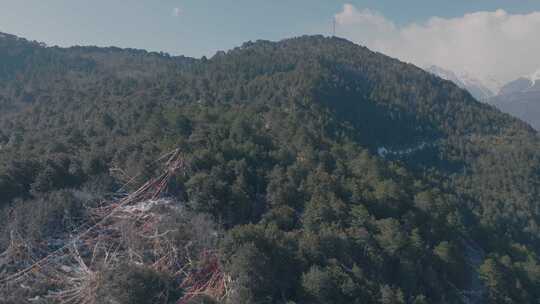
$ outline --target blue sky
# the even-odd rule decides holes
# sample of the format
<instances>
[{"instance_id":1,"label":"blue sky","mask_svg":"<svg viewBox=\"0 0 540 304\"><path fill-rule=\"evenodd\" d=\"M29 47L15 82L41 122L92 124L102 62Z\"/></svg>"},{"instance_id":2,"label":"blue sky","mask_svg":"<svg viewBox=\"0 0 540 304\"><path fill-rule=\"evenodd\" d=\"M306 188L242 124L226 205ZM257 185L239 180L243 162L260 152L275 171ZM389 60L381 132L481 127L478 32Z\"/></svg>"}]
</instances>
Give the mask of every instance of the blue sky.
<instances>
[{"instance_id":1,"label":"blue sky","mask_svg":"<svg viewBox=\"0 0 540 304\"><path fill-rule=\"evenodd\" d=\"M540 9L540 0L462 0L444 1L422 0L351 0L347 1L317 0L212 0L141 0L137 1L115 0L95 0L91 1L73 0L0 0L0 31L16 34L34 40L42 41L52 45L88 45L132 47L192 56L212 55L216 50L228 49L248 40L265 39L275 40L302 34L329 33L333 15L342 11L344 3L349 3L360 9L368 8L378 12L399 25L415 22L423 22L433 16L447 17L458 17L470 12L503 9L511 13L526 13ZM175 16L175 8L179 8L179 15Z\"/></svg>"}]
</instances>

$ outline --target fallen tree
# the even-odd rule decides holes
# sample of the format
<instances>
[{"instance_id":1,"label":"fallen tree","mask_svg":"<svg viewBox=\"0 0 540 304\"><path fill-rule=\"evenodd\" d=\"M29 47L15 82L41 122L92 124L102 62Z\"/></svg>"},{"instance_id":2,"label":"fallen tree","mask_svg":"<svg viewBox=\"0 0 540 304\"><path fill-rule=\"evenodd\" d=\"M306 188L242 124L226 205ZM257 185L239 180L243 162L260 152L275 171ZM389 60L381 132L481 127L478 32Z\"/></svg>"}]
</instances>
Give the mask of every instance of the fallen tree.
<instances>
[{"instance_id":1,"label":"fallen tree","mask_svg":"<svg viewBox=\"0 0 540 304\"><path fill-rule=\"evenodd\" d=\"M27 299L27 302L88 304L103 303L104 299L99 296L104 283L104 272L116 269L122 265L134 265L168 277L182 294L178 299L171 299L169 292L157 295L153 303L187 303L196 296L204 295L216 300L222 300L227 297L231 279L223 270L217 251L212 248L204 248L193 250L191 241L179 242L175 240L176 226L161 225L174 216L187 217L185 208L180 203L164 198L171 179L185 171L185 161L178 149L158 159L164 162L164 169L162 174L150 180L134 191L118 199L102 202L99 206L88 209L86 221L78 228L76 233L63 240L60 247L48 252L52 244L45 244L41 249L29 244L14 231L11 244L7 250L0 255L0 265L4 270L0 281L7 293L20 288L30 290L41 284L47 283L46 294L39 294Z\"/></svg>"}]
</instances>

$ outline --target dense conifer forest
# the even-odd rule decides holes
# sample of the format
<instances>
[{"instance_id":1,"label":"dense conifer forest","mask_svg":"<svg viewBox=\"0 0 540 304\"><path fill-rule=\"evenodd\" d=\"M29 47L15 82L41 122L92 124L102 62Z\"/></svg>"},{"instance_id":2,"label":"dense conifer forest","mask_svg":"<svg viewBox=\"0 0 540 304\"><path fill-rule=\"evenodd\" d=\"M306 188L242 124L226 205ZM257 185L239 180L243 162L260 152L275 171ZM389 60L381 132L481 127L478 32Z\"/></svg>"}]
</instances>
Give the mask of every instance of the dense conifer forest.
<instances>
[{"instance_id":1,"label":"dense conifer forest","mask_svg":"<svg viewBox=\"0 0 540 304\"><path fill-rule=\"evenodd\" d=\"M120 200L163 172L163 156L172 151L183 166L170 175L155 201L167 201L154 234L174 248L175 267L157 267L148 251L148 242L130 236L130 222L125 221L111 259L92 264L92 252L77 253L95 279L83 303L475 303L536 303L540 297L540 141L531 126L474 99L469 93L412 65L401 62L339 38L308 36L275 42L255 41L209 58L195 59L128 49L87 47L57 48L2 33L0 40L0 247L0 303L62 303L67 298L55 297L64 286L45 277L24 283L4 281L72 241L104 201ZM205 283L194 292L195 281Z\"/></svg>"}]
</instances>

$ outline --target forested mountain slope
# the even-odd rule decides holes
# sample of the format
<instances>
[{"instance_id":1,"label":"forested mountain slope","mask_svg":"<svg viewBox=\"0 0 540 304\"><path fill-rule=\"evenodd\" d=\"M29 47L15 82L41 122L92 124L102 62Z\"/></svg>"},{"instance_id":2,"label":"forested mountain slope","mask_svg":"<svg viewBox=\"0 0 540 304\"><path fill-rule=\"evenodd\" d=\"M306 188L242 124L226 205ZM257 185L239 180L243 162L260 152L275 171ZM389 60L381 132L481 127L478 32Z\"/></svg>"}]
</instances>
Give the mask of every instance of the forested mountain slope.
<instances>
[{"instance_id":1,"label":"forested mountain slope","mask_svg":"<svg viewBox=\"0 0 540 304\"><path fill-rule=\"evenodd\" d=\"M216 233L195 233L199 224L182 217L164 227L178 248L201 248L218 253L220 266L230 279L227 294L190 300L192 304L215 300L227 303L480 303L534 303L540 296L539 172L540 152L537 134L526 124L478 101L455 85L409 65L341 39L310 36L274 42L258 41L199 60L133 50L89 48L50 48L6 35L0 37L0 199L2 206L1 249L9 248L15 233L36 248L34 255L42 256L43 242L67 238L87 215L86 210L119 190L132 191L161 170L156 160L165 153L178 148L185 161L185 171L169 181L166 196L192 215L203 216L206 227L215 227ZM188 294L179 273L140 299L130 299L125 290L135 280L153 287L168 271L149 267L133 274L120 264L94 270L104 273L97 303L172 303ZM47 299L44 295L58 287L46 282L35 288L5 288L7 303L20 303L21 299ZM0 267L1 273L10 274L21 265ZM133 249L131 243L121 243L122 250ZM106 275L113 269L125 275ZM196 270L197 263L184 261ZM170 297L163 299L164 289Z\"/></svg>"}]
</instances>

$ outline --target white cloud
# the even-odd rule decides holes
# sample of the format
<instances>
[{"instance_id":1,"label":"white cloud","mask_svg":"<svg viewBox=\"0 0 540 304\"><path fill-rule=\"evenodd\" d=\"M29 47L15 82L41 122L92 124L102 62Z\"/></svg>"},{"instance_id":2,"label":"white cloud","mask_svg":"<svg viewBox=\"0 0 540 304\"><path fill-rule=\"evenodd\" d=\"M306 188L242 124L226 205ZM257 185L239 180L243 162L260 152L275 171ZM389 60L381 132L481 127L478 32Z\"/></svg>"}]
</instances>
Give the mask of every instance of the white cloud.
<instances>
[{"instance_id":1,"label":"white cloud","mask_svg":"<svg viewBox=\"0 0 540 304\"><path fill-rule=\"evenodd\" d=\"M505 82L535 71L540 68L540 11L527 14L510 14L503 10L471 13L457 18L448 18L433 17L424 23L412 23L399 26L379 13L368 9L359 9L350 4L346 4L341 12L335 15L338 26L338 34L353 41L402 60L422 66L434 64L457 71L466 71L482 79L494 78Z\"/></svg>"},{"instance_id":2,"label":"white cloud","mask_svg":"<svg viewBox=\"0 0 540 304\"><path fill-rule=\"evenodd\" d=\"M180 17L184 12L182 8L176 7L174 8L173 9L173 16L176 17Z\"/></svg>"}]
</instances>

